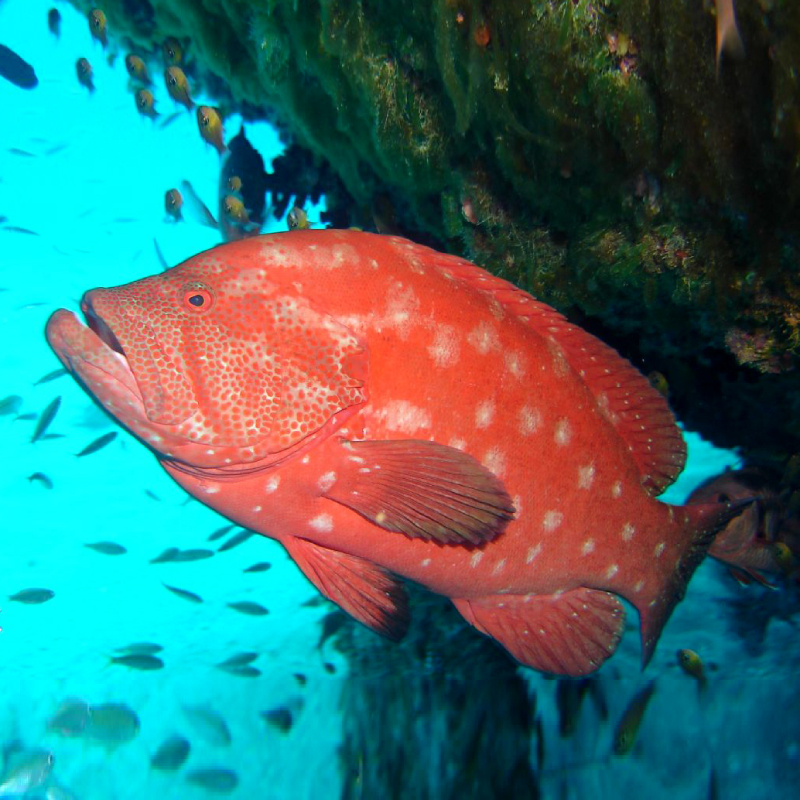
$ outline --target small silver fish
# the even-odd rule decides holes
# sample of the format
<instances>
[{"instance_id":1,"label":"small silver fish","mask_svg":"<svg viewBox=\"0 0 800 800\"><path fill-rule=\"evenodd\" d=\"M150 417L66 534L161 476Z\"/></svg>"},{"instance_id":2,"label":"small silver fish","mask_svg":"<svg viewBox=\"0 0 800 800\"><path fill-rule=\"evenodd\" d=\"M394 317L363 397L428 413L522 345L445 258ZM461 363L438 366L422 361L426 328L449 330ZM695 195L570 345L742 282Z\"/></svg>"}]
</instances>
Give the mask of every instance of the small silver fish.
<instances>
[{"instance_id":1,"label":"small silver fish","mask_svg":"<svg viewBox=\"0 0 800 800\"><path fill-rule=\"evenodd\" d=\"M58 396L48 404L39 419L35 428L34 433L30 441L34 443L42 437L45 433L55 417L59 409L61 402L61 396Z\"/></svg>"},{"instance_id":2,"label":"small silver fish","mask_svg":"<svg viewBox=\"0 0 800 800\"><path fill-rule=\"evenodd\" d=\"M30 605L40 604L46 602L54 597L55 593L49 589L37 588L31 588L22 590L13 595L9 596L10 600Z\"/></svg>"},{"instance_id":3,"label":"small silver fish","mask_svg":"<svg viewBox=\"0 0 800 800\"><path fill-rule=\"evenodd\" d=\"M204 769L197 769L187 773L185 777L187 782L193 785L212 791L220 793L227 793L233 791L238 784L238 777L233 770L222 768L208 768Z\"/></svg>"},{"instance_id":4,"label":"small silver fish","mask_svg":"<svg viewBox=\"0 0 800 800\"><path fill-rule=\"evenodd\" d=\"M227 606L241 613L254 616L263 616L269 613L268 609L258 603L251 601L236 601L238 602L228 603Z\"/></svg>"},{"instance_id":5,"label":"small silver fish","mask_svg":"<svg viewBox=\"0 0 800 800\"><path fill-rule=\"evenodd\" d=\"M116 543L108 541L99 541L101 542L87 543L84 546L102 554L111 555L119 555L127 553L127 549L124 547Z\"/></svg>"},{"instance_id":6,"label":"small silver fish","mask_svg":"<svg viewBox=\"0 0 800 800\"><path fill-rule=\"evenodd\" d=\"M159 670L164 667L164 663L161 659L154 655L134 653L111 657L110 663L119 665L143 671L148 671Z\"/></svg>"},{"instance_id":7,"label":"small silver fish","mask_svg":"<svg viewBox=\"0 0 800 800\"><path fill-rule=\"evenodd\" d=\"M92 454L98 451L109 444L116 439L118 435L118 431L113 431L102 435L93 441L76 454L76 457L81 457Z\"/></svg>"},{"instance_id":8,"label":"small silver fish","mask_svg":"<svg viewBox=\"0 0 800 800\"><path fill-rule=\"evenodd\" d=\"M11 759L11 767L3 777L0 787L0 797L22 796L42 786L47 780L53 768L54 760L52 753L41 749L23 751Z\"/></svg>"},{"instance_id":9,"label":"small silver fish","mask_svg":"<svg viewBox=\"0 0 800 800\"><path fill-rule=\"evenodd\" d=\"M190 591L162 583L164 587L181 598L194 603L202 603L203 601L202 597Z\"/></svg>"},{"instance_id":10,"label":"small silver fish","mask_svg":"<svg viewBox=\"0 0 800 800\"><path fill-rule=\"evenodd\" d=\"M151 768L162 771L175 771L181 768L190 754L191 746L189 741L183 737L175 735L168 738L161 744L150 760Z\"/></svg>"}]
</instances>

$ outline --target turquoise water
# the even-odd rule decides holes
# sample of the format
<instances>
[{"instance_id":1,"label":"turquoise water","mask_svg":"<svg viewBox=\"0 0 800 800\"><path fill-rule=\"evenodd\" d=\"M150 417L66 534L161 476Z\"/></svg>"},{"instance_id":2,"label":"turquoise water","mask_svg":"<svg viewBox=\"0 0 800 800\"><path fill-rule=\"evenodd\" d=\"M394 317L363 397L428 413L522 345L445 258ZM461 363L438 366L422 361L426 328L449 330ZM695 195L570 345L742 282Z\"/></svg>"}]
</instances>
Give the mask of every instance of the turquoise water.
<instances>
[{"instance_id":1,"label":"turquoise water","mask_svg":"<svg viewBox=\"0 0 800 800\"><path fill-rule=\"evenodd\" d=\"M198 137L194 114L185 113L165 128L136 114L121 56L109 67L83 16L62 4L62 37L56 42L46 27L48 3L8 0L0 5L0 40L35 65L40 85L28 93L0 79L0 106L5 110L0 152L0 234L0 313L5 344L0 355L3 394L23 397L19 414L40 413L58 395L62 404L49 430L58 437L30 443L36 421L0 416L4 458L0 482L3 512L0 546L0 740L7 772L20 753L41 747L55 756L51 784L80 799L204 797L210 792L185 781L192 769L217 768L234 771L239 783L227 796L238 798L337 798L341 779L336 751L341 741L340 693L348 664L334 649L316 650L324 608L302 605L317 594L276 543L258 536L213 557L189 563L150 563L164 548L218 548L207 540L226 521L187 497L166 476L149 453L125 432L97 453L76 460L75 453L115 426L68 376L33 385L60 365L43 338L44 323L56 307L75 309L84 290L117 285L160 270L154 239L170 266L220 241L217 232L196 224L164 221L163 193L187 178L214 211L220 157ZM638 673L639 642L631 631L602 672L612 718L620 713L636 689L655 676L658 687L640 732L644 752L622 762L605 759L611 732L587 711L573 740L559 741L552 683L527 670L547 734L547 760L541 783L544 797L635 796L705 797L712 763L736 797L782 796L800 776L797 733L781 710L796 702L792 664L799 651L790 621L773 619L758 654L747 653L724 617L724 601L743 596L715 563L703 564L668 626L646 675ZM122 703L137 716L140 728L133 740L120 743L60 735L47 724L68 697L91 704ZM680 503L697 483L739 462L735 453L717 450L690 433L688 468L663 499ZM703 697L675 665L675 650L691 646L717 667L714 694ZM167 736L184 735L193 748L185 766L171 774L150 769L150 757ZM109 663L116 649L134 642L157 643L164 669L143 671ZM213 665L243 650L258 652L256 680L223 672ZM247 135L268 162L282 151L277 134L264 123L247 126ZM75 81L74 62L83 55L94 64L96 91L91 95ZM288 733L266 723L259 713L282 707L292 710L294 724ZM48 603L26 604L3 599L29 587L54 591ZM269 608L267 616L247 616L228 606L245 600ZM211 713L226 721L232 741L223 743L206 720ZM175 107L157 80L156 103L166 117ZM114 556L84 546L103 540L126 548ZM192 602L165 589L164 584L195 593L203 602ZM271 569L245 574L246 567L266 560ZM236 117L225 121L229 136L239 130ZM28 477L45 474L53 488ZM204 708L206 721L186 710ZM286 230L284 219L265 230Z\"/></svg>"}]
</instances>

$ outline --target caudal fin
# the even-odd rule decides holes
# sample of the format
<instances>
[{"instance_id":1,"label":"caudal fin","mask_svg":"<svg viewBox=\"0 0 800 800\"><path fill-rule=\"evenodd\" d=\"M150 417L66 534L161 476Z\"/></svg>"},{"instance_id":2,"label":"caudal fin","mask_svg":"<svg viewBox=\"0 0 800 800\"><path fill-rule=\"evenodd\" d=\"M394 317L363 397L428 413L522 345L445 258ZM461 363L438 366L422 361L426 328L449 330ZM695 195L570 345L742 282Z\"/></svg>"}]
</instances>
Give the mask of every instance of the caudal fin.
<instances>
[{"instance_id":1,"label":"caudal fin","mask_svg":"<svg viewBox=\"0 0 800 800\"><path fill-rule=\"evenodd\" d=\"M649 663L662 630L677 603L684 597L689 579L706 554L717 533L725 527L730 520L737 516L752 503L753 498L728 502L686 506L674 509L675 523L682 526L683 544L677 561L672 564L664 561L662 579L657 591L642 598L632 598L639 612L642 647L642 669Z\"/></svg>"}]
</instances>

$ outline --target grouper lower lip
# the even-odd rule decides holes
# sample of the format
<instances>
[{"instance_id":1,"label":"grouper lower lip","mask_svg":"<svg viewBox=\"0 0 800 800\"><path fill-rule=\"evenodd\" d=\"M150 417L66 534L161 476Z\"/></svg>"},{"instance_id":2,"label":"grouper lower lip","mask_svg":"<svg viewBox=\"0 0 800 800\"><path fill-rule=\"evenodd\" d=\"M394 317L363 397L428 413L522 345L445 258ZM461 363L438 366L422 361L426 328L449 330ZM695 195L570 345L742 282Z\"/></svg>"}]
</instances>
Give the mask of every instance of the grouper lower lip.
<instances>
[{"instance_id":1,"label":"grouper lower lip","mask_svg":"<svg viewBox=\"0 0 800 800\"><path fill-rule=\"evenodd\" d=\"M138 406L142 408L142 397L122 348L111 330L90 308L83 304L89 325L84 325L73 312L61 308L51 315L46 327L47 340L66 368L82 381L97 399L108 409L112 394L124 394Z\"/></svg>"}]
</instances>

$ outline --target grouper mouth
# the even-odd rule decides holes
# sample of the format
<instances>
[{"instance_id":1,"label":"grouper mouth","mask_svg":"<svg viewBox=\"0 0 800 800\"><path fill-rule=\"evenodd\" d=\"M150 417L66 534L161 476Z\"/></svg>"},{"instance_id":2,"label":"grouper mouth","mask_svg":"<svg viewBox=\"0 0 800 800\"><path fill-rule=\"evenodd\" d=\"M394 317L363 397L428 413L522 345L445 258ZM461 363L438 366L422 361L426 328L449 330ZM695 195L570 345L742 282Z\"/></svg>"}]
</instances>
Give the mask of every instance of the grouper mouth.
<instances>
[{"instance_id":1,"label":"grouper mouth","mask_svg":"<svg viewBox=\"0 0 800 800\"><path fill-rule=\"evenodd\" d=\"M76 314L65 309L58 309L49 319L45 331L48 342L65 367L75 376L106 410L139 435L141 431L132 423L147 421L143 398L123 347L109 325L96 313L91 303L83 300L80 307L87 323L82 323Z\"/></svg>"}]
</instances>

